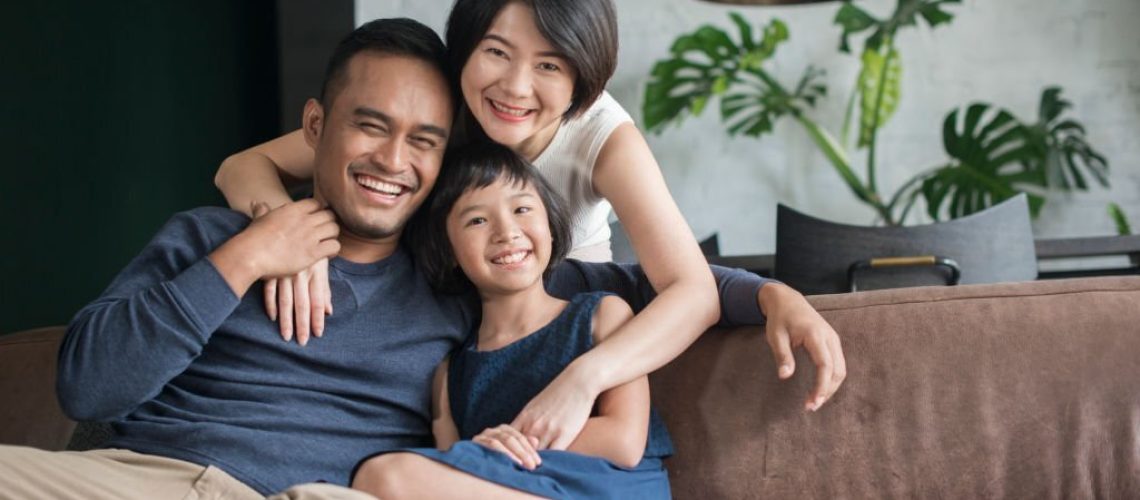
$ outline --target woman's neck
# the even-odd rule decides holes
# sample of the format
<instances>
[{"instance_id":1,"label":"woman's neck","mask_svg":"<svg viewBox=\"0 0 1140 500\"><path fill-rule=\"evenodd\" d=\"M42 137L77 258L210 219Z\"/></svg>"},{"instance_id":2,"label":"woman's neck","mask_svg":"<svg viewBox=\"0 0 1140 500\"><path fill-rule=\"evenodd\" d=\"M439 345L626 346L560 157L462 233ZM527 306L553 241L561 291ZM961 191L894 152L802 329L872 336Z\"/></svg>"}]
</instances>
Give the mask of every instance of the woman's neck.
<instances>
[{"instance_id":1,"label":"woman's neck","mask_svg":"<svg viewBox=\"0 0 1140 500\"><path fill-rule=\"evenodd\" d=\"M498 349L527 336L553 320L564 309L566 302L553 297L546 293L540 280L536 285L521 291L500 295L483 295L481 324L478 333L478 349L483 350Z\"/></svg>"},{"instance_id":2,"label":"woman's neck","mask_svg":"<svg viewBox=\"0 0 1140 500\"><path fill-rule=\"evenodd\" d=\"M533 163L546 149L553 141L563 121L564 120L558 120L511 148L513 150L528 161Z\"/></svg>"}]
</instances>

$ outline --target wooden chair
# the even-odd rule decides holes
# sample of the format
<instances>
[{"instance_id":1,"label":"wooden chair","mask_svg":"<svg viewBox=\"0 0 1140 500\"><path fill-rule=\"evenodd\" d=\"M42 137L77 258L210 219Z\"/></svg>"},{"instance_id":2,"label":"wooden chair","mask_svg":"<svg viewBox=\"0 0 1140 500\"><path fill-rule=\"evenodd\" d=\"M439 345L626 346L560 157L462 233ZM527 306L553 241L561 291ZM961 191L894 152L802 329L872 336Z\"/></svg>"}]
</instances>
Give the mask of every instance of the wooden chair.
<instances>
[{"instance_id":1,"label":"wooden chair","mask_svg":"<svg viewBox=\"0 0 1140 500\"><path fill-rule=\"evenodd\" d=\"M1026 197L1020 195L983 211L958 219L926 225L897 227L870 227L839 224L811 217L783 205L778 206L775 278L807 294L818 294L913 286L986 283L1035 280L1037 276L1037 262Z\"/></svg>"}]
</instances>

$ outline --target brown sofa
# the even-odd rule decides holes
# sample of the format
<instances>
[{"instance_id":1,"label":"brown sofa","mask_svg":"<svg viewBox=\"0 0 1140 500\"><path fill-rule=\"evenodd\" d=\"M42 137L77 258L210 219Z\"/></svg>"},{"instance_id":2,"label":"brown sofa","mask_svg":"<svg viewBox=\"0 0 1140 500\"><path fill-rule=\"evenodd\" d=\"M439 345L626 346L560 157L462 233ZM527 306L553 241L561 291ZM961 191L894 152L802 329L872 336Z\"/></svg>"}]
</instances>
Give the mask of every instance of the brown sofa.
<instances>
[{"instance_id":1,"label":"brown sofa","mask_svg":"<svg viewBox=\"0 0 1140 500\"><path fill-rule=\"evenodd\" d=\"M652 376L655 403L670 426L679 454L668 462L677 498L1140 498L1140 276L986 285L902 289L811 297L811 301L842 335L849 368L849 378L833 400L815 414L800 409L812 382L811 364L801 352L796 377L778 382L768 346L758 327L709 332L679 359ZM56 329L0 337L0 440L58 449L66 443L72 424L60 415L53 396L55 350L60 332Z\"/></svg>"}]
</instances>

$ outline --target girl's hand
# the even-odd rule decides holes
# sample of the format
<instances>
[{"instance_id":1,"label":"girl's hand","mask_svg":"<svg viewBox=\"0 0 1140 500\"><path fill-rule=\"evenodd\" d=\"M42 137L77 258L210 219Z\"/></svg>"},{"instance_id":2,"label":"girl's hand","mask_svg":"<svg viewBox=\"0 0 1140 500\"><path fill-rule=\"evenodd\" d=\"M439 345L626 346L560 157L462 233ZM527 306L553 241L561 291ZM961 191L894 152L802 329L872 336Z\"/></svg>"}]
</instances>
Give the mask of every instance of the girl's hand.
<instances>
[{"instance_id":1,"label":"girl's hand","mask_svg":"<svg viewBox=\"0 0 1140 500\"><path fill-rule=\"evenodd\" d=\"M328 274L328 259L321 259L310 267L293 276L265 280L264 298L267 314L271 321L278 321L281 336L286 341L291 341L295 333L298 343L302 346L306 345L311 336L323 336L325 316L333 314ZM255 219L269 212L267 204L256 203L251 210Z\"/></svg>"},{"instance_id":2,"label":"girl's hand","mask_svg":"<svg viewBox=\"0 0 1140 500\"><path fill-rule=\"evenodd\" d=\"M566 450L579 435L590 416L597 394L586 389L588 384L575 380L572 369L576 365L572 364L529 402L511 424L525 435L537 438L539 449Z\"/></svg>"},{"instance_id":3,"label":"girl's hand","mask_svg":"<svg viewBox=\"0 0 1140 500\"><path fill-rule=\"evenodd\" d=\"M532 470L541 464L541 459L537 451L538 439L526 436L510 425L503 424L497 427L486 429L474 437L472 441L485 447L505 454L517 464L528 470Z\"/></svg>"}]
</instances>

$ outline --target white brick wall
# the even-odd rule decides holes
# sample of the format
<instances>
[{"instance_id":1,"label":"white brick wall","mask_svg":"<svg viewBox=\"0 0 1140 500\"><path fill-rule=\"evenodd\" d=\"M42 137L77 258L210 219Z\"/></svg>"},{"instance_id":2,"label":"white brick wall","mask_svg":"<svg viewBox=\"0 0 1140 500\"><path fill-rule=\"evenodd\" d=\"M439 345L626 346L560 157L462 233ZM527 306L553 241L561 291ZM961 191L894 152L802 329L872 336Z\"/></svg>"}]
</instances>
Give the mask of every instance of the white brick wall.
<instances>
[{"instance_id":1,"label":"white brick wall","mask_svg":"<svg viewBox=\"0 0 1140 500\"><path fill-rule=\"evenodd\" d=\"M879 186L887 193L919 170L935 166L946 160L941 145L941 120L951 108L977 100L1004 106L1026 121L1034 120L1040 91L1047 85L1060 85L1074 105L1071 115L1086 124L1092 144L1110 159L1112 188L1070 196L1053 196L1035 227L1040 237L1104 235L1115 231L1104 206L1112 199L1122 204L1135 226L1140 226L1140 114L1140 32L1132 28L1140 22L1140 0L968 0L951 8L958 14L952 24L933 30L924 27L904 32L898 42L904 56L903 97L895 117L880 134ZM722 254L771 253L774 249L775 206L778 201L820 217L851 223L871 223L875 214L857 201L795 123L785 120L765 139L728 139L711 106L704 117L648 138L676 199L698 237L719 231ZM836 52L839 30L831 22L839 3L791 7L724 7L693 0L618 0L622 58L609 90L640 121L641 95L653 62L665 56L669 44L678 35L708 22L729 29L728 11L735 9L757 24L777 16L789 24L792 39L780 48L774 73L791 84L808 63L827 69L830 94L814 115L822 123L837 132L849 88L857 70L856 59ZM378 17L409 16L442 31L451 0L357 0L357 23ZM882 16L893 8L895 0L863 0L859 5Z\"/></svg>"}]
</instances>

